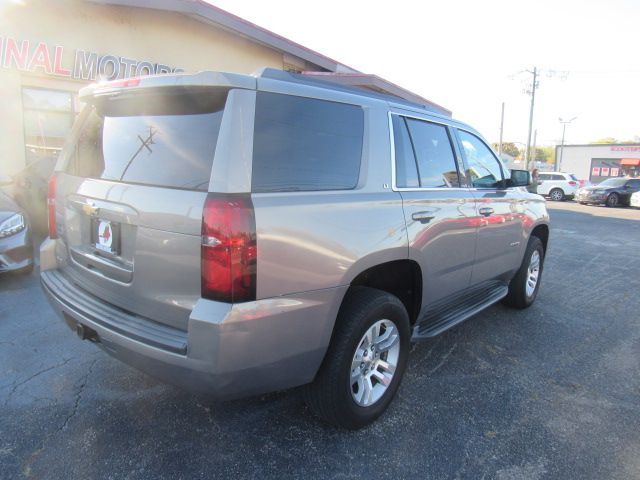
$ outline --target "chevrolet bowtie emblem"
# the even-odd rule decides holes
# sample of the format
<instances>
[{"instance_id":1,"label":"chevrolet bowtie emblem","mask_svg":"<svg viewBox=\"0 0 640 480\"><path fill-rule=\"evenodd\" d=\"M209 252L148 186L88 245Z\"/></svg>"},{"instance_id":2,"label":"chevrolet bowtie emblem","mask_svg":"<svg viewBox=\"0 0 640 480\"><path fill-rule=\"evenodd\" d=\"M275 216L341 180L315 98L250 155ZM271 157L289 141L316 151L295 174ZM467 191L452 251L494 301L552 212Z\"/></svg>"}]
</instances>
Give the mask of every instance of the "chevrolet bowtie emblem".
<instances>
[{"instance_id":1,"label":"chevrolet bowtie emblem","mask_svg":"<svg viewBox=\"0 0 640 480\"><path fill-rule=\"evenodd\" d=\"M88 202L82 206L84 213L90 216L95 216L97 215L99 211L99 207L96 207L94 203L90 202Z\"/></svg>"}]
</instances>

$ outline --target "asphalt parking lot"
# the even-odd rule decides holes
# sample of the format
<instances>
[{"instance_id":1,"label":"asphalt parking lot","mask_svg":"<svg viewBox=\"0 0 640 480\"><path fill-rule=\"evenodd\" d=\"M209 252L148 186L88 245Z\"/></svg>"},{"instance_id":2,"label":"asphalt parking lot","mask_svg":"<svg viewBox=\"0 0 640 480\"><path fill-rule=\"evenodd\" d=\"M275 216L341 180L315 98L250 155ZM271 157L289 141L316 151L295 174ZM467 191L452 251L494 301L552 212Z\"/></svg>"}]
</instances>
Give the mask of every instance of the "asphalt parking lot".
<instances>
[{"instance_id":1,"label":"asphalt parking lot","mask_svg":"<svg viewBox=\"0 0 640 480\"><path fill-rule=\"evenodd\" d=\"M398 395L387 414L373 426L358 432L337 431L312 418L297 390L220 404L163 384L108 357L89 342L82 342L53 314L40 289L37 276L0 276L0 478L30 478L77 479L242 478L363 478L630 479L640 477L640 210L614 209L549 202L554 227L538 302L527 311L513 311L499 304L437 338L414 346L408 371Z\"/></svg>"}]
</instances>

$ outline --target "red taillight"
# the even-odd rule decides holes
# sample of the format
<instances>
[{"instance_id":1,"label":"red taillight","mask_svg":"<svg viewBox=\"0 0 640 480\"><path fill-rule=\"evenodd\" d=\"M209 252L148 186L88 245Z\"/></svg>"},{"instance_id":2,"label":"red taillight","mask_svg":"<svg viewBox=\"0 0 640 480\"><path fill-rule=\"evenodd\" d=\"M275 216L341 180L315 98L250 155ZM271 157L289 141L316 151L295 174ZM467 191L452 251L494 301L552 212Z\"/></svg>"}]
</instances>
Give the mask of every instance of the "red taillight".
<instances>
[{"instance_id":1,"label":"red taillight","mask_svg":"<svg viewBox=\"0 0 640 480\"><path fill-rule=\"evenodd\" d=\"M49 236L52 240L58 238L57 232L56 217L56 199L57 181L57 177L55 173L49 178L48 185L47 203L48 215Z\"/></svg>"},{"instance_id":2,"label":"red taillight","mask_svg":"<svg viewBox=\"0 0 640 480\"><path fill-rule=\"evenodd\" d=\"M201 286L203 298L231 303L251 301L256 299L256 270L257 248L255 218L253 205L249 194L222 194L210 193L205 202L203 213L201 255Z\"/></svg>"},{"instance_id":3,"label":"red taillight","mask_svg":"<svg viewBox=\"0 0 640 480\"><path fill-rule=\"evenodd\" d=\"M569 183L568 181L569 185L573 186L577 185L577 182L575 181L569 181Z\"/></svg>"}]
</instances>

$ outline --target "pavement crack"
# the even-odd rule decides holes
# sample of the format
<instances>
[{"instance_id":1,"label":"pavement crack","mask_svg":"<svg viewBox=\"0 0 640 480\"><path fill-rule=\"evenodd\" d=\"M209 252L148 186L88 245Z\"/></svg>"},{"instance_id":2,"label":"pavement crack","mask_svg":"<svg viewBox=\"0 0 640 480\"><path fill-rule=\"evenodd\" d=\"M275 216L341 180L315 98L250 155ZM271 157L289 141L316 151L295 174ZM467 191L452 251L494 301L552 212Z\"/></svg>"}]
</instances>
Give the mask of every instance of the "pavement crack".
<instances>
[{"instance_id":1,"label":"pavement crack","mask_svg":"<svg viewBox=\"0 0 640 480\"><path fill-rule=\"evenodd\" d=\"M31 465L35 462L45 449L52 437L61 432L66 428L69 423L77 413L84 389L95 365L99 359L94 359L91 362L85 374L80 380L80 384L76 393L72 411L65 419L61 426L54 431L45 436L39 448L36 450L28 457L23 466L22 472L25 477L31 476L32 470ZM72 359L68 359L63 363L66 363Z\"/></svg>"},{"instance_id":2,"label":"pavement crack","mask_svg":"<svg viewBox=\"0 0 640 480\"><path fill-rule=\"evenodd\" d=\"M86 385L94 367L98 359L94 359L89 366L85 375L81 378L81 383L77 392L72 410L70 414L66 417L61 427L58 428L55 433L63 431L71 420L77 413L84 389Z\"/></svg>"},{"instance_id":3,"label":"pavement crack","mask_svg":"<svg viewBox=\"0 0 640 480\"><path fill-rule=\"evenodd\" d=\"M5 400L4 405L6 407L14 393L18 390L17 389L41 375L50 371L61 367L67 364L72 358L69 358L60 363L54 365L41 370L33 374L27 378L19 382L14 383L11 390L8 394Z\"/></svg>"},{"instance_id":4,"label":"pavement crack","mask_svg":"<svg viewBox=\"0 0 640 480\"><path fill-rule=\"evenodd\" d=\"M454 344L443 356L440 360L440 362L432 369L428 372L428 376L433 374L441 368L445 363L447 359L451 354L456 347L457 347L457 343L454 343Z\"/></svg>"}]
</instances>

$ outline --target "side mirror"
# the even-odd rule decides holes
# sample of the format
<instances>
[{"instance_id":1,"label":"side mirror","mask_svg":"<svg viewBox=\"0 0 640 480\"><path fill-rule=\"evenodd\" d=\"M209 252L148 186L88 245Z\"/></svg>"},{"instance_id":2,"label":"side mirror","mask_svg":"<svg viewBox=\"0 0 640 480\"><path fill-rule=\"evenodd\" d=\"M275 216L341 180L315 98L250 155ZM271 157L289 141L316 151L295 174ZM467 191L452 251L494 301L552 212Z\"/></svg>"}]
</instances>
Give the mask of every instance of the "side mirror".
<instances>
[{"instance_id":1,"label":"side mirror","mask_svg":"<svg viewBox=\"0 0 640 480\"><path fill-rule=\"evenodd\" d=\"M5 187L10 185L13 183L13 179L7 175L3 174L0 174L0 187Z\"/></svg>"},{"instance_id":2,"label":"side mirror","mask_svg":"<svg viewBox=\"0 0 640 480\"><path fill-rule=\"evenodd\" d=\"M532 184L532 178L531 173L527 170L517 170L513 169L509 172L511 172L511 178L509 182L509 187L526 187Z\"/></svg>"}]
</instances>

